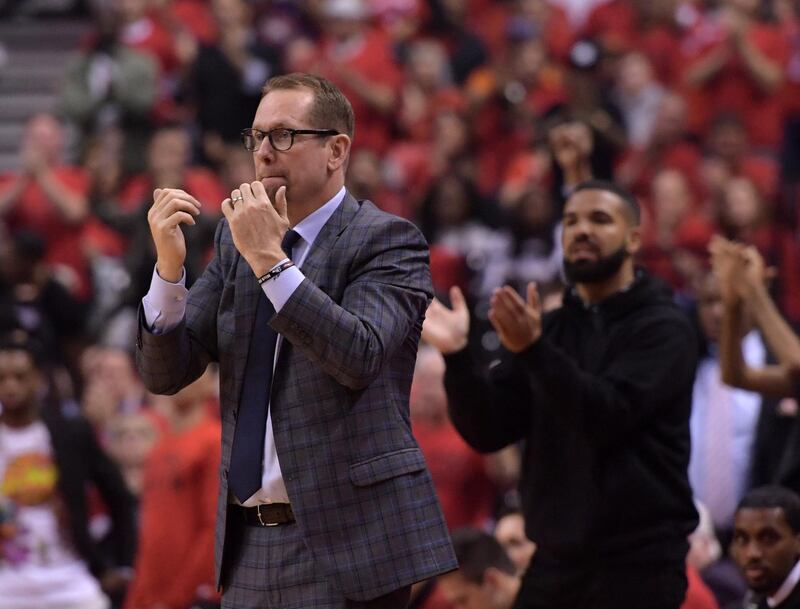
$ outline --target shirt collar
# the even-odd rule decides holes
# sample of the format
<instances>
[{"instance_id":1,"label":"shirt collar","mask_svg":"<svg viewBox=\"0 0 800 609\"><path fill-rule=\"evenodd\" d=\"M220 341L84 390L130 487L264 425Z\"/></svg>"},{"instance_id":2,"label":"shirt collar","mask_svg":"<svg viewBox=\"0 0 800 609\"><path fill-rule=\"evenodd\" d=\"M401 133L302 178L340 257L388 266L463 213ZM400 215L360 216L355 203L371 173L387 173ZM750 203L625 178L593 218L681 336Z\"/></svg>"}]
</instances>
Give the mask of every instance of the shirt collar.
<instances>
[{"instance_id":1,"label":"shirt collar","mask_svg":"<svg viewBox=\"0 0 800 609\"><path fill-rule=\"evenodd\" d=\"M293 228L308 245L309 249L314 242L323 227L339 206L345 197L346 191L344 185L331 199L322 206L310 214L296 225Z\"/></svg>"},{"instance_id":2,"label":"shirt collar","mask_svg":"<svg viewBox=\"0 0 800 609\"><path fill-rule=\"evenodd\" d=\"M799 559L781 586L773 596L767 598L767 603L769 607L775 607L784 601L792 592L800 579L800 561Z\"/></svg>"}]
</instances>

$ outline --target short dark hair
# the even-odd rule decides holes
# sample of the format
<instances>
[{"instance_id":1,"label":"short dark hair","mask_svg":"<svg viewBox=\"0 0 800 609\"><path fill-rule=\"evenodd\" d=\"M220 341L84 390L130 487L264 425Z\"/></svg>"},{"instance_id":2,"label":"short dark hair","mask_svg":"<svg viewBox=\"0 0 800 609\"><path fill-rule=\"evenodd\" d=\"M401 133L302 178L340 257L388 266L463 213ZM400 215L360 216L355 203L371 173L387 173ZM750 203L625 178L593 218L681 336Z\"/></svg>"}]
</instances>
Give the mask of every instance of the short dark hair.
<instances>
[{"instance_id":1,"label":"short dark hair","mask_svg":"<svg viewBox=\"0 0 800 609\"><path fill-rule=\"evenodd\" d=\"M334 129L349 136L353 140L355 128L355 119L352 107L348 99L336 85L322 76L303 73L291 73L270 78L262 89L262 98L272 91L283 90L308 89L314 94L314 100L308 118L312 127L322 129Z\"/></svg>"},{"instance_id":2,"label":"short dark hair","mask_svg":"<svg viewBox=\"0 0 800 609\"><path fill-rule=\"evenodd\" d=\"M40 342L34 338L26 331L22 329L17 329L0 336L0 352L22 352L28 354L35 368L43 372L46 359L43 348Z\"/></svg>"},{"instance_id":3,"label":"short dark hair","mask_svg":"<svg viewBox=\"0 0 800 609\"><path fill-rule=\"evenodd\" d=\"M515 566L504 549L492 535L472 528L465 528L454 532L452 536L453 545L459 565L459 572L465 580L480 585L483 581L485 571L490 568L495 568L509 575L513 575L517 572Z\"/></svg>"},{"instance_id":4,"label":"short dark hair","mask_svg":"<svg viewBox=\"0 0 800 609\"><path fill-rule=\"evenodd\" d=\"M634 225L639 225L641 218L641 210L638 202L635 196L627 189L611 181L596 179L591 179L579 183L573 190L570 197L576 193L585 190L600 190L612 193L622 199L631 213Z\"/></svg>"},{"instance_id":5,"label":"short dark hair","mask_svg":"<svg viewBox=\"0 0 800 609\"><path fill-rule=\"evenodd\" d=\"M737 508L737 512L744 508L760 509L781 508L787 523L795 534L800 534L800 496L790 489L776 485L766 485L754 489L748 492L740 502Z\"/></svg>"}]
</instances>

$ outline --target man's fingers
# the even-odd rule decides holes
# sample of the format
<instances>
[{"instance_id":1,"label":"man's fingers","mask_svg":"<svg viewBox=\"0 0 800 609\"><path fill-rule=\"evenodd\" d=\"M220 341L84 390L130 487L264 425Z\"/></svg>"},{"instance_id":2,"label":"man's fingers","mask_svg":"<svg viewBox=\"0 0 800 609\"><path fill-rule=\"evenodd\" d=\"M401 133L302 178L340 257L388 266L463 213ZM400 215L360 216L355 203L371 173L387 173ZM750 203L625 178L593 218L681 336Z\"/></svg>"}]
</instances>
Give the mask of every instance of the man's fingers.
<instances>
[{"instance_id":1,"label":"man's fingers","mask_svg":"<svg viewBox=\"0 0 800 609\"><path fill-rule=\"evenodd\" d=\"M268 203L272 203L269 197L263 184L259 181L255 181L250 184L252 194L255 201L265 201Z\"/></svg>"},{"instance_id":2,"label":"man's fingers","mask_svg":"<svg viewBox=\"0 0 800 609\"><path fill-rule=\"evenodd\" d=\"M192 214L182 211L178 211L168 216L161 220L160 224L162 228L172 229L181 224L195 225L196 222Z\"/></svg>"},{"instance_id":3,"label":"man's fingers","mask_svg":"<svg viewBox=\"0 0 800 609\"><path fill-rule=\"evenodd\" d=\"M288 221L288 206L286 196L286 186L281 186L277 191L275 196L274 207L276 211L282 219Z\"/></svg>"},{"instance_id":4,"label":"man's fingers","mask_svg":"<svg viewBox=\"0 0 800 609\"><path fill-rule=\"evenodd\" d=\"M463 294L461 290L458 286L452 286L449 291L449 294L453 310L464 310L467 308L466 301Z\"/></svg>"},{"instance_id":5,"label":"man's fingers","mask_svg":"<svg viewBox=\"0 0 800 609\"><path fill-rule=\"evenodd\" d=\"M199 209L203 206L195 197L183 190L179 189L161 189L159 188L154 190L154 203L157 204L166 202L173 199L178 199L186 201L192 204Z\"/></svg>"},{"instance_id":6,"label":"man's fingers","mask_svg":"<svg viewBox=\"0 0 800 609\"><path fill-rule=\"evenodd\" d=\"M239 187L240 192L243 199L244 200L239 203L250 202L254 199L254 194L251 185L248 183L242 183Z\"/></svg>"},{"instance_id":7,"label":"man's fingers","mask_svg":"<svg viewBox=\"0 0 800 609\"><path fill-rule=\"evenodd\" d=\"M221 205L221 210L225 218L230 222L234 209L234 205L230 197L225 199L224 199Z\"/></svg>"}]
</instances>

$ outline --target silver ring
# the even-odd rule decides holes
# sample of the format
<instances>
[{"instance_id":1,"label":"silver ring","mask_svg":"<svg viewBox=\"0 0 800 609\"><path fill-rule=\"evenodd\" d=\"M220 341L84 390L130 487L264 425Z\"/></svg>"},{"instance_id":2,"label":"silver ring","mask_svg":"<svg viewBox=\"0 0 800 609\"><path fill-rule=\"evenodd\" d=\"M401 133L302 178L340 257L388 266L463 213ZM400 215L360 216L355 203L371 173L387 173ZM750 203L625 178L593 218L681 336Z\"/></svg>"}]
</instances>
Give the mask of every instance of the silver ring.
<instances>
[{"instance_id":1,"label":"silver ring","mask_svg":"<svg viewBox=\"0 0 800 609\"><path fill-rule=\"evenodd\" d=\"M243 200L243 196L240 196L232 198L231 202L232 204L238 201L242 201Z\"/></svg>"}]
</instances>

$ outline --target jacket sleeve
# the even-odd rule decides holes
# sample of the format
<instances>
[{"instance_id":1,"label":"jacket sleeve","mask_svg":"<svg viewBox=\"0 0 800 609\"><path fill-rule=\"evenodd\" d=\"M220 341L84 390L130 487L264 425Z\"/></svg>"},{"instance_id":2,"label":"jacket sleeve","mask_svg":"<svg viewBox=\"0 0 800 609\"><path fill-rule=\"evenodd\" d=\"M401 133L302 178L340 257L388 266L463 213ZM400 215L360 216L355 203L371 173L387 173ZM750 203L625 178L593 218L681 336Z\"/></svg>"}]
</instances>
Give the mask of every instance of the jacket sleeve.
<instances>
[{"instance_id":1,"label":"jacket sleeve","mask_svg":"<svg viewBox=\"0 0 800 609\"><path fill-rule=\"evenodd\" d=\"M137 368L147 389L156 394L172 395L199 378L210 362L217 360L217 313L223 285L220 258L220 245L224 221L220 221L214 238L215 254L205 271L190 289L184 321L170 331L163 334L153 334L149 330L140 304L136 357Z\"/></svg>"},{"instance_id":2,"label":"jacket sleeve","mask_svg":"<svg viewBox=\"0 0 800 609\"><path fill-rule=\"evenodd\" d=\"M530 409L535 396L525 370L515 360L509 360L491 368L488 377L477 370L468 348L445 357L446 364L445 383L448 399L448 410L454 425L465 441L480 452L495 452L527 436L531 424Z\"/></svg>"},{"instance_id":3,"label":"jacket sleeve","mask_svg":"<svg viewBox=\"0 0 800 609\"><path fill-rule=\"evenodd\" d=\"M355 256L356 262L339 304L308 279L304 280L270 322L271 326L342 385L357 390L368 386L378 375L386 362L404 342L412 338L416 344L425 310L432 297L427 244L418 229L408 222L397 219L382 224L374 230ZM416 325L418 333L411 332Z\"/></svg>"},{"instance_id":4,"label":"jacket sleeve","mask_svg":"<svg viewBox=\"0 0 800 609\"><path fill-rule=\"evenodd\" d=\"M569 414L582 418L598 441L610 443L641 428L663 406L687 400L686 391L692 386L696 364L696 340L688 322L675 315L654 320L639 327L631 327L628 342L615 354L608 357L614 358L600 375L584 370L570 357L546 338L541 339L520 356L527 364L530 374L550 397L542 404L557 411L580 410Z\"/></svg>"}]
</instances>

